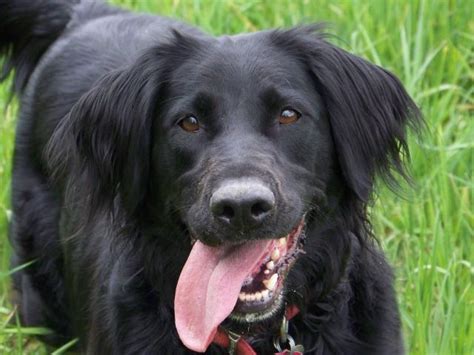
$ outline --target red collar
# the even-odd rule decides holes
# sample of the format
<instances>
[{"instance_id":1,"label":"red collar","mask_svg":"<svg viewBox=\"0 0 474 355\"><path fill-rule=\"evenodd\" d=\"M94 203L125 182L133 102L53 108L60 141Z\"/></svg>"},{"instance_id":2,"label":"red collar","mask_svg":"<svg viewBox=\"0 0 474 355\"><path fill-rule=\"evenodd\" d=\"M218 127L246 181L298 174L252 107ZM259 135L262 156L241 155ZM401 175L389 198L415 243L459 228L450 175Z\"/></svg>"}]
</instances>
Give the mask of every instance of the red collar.
<instances>
[{"instance_id":1,"label":"red collar","mask_svg":"<svg viewBox=\"0 0 474 355\"><path fill-rule=\"evenodd\" d=\"M241 337L236 344L235 355L257 355L257 354L246 340ZM230 344L230 339L228 334L223 328L219 328L214 338L213 342L218 345L225 348L229 348ZM285 312L285 316L287 320L291 319L299 313L299 309L295 305L291 305L287 307ZM274 354L276 355L281 355L291 353L287 350L280 352ZM293 352L293 354L298 355L298 352Z\"/></svg>"}]
</instances>

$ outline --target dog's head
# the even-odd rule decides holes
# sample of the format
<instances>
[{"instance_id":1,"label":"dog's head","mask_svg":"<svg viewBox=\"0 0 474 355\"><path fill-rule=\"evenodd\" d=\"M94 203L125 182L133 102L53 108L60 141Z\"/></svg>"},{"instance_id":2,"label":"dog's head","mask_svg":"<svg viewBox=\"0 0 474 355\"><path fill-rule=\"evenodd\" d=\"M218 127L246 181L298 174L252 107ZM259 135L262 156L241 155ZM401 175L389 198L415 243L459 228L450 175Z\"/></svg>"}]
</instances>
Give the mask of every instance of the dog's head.
<instances>
[{"instance_id":1,"label":"dog's head","mask_svg":"<svg viewBox=\"0 0 474 355\"><path fill-rule=\"evenodd\" d=\"M104 206L118 200L129 217L146 224L157 223L176 212L187 231L182 243L192 243L193 247L180 276L175 299L176 324L183 342L191 349L202 351L209 345L218 325L227 319L228 324L249 324L272 319L281 313L285 300L287 279L291 279L291 267L304 252L305 229L322 224L337 213L342 201L355 200L363 204L369 199L377 172L391 181L393 169L403 173L401 154L406 151L405 126L418 120L418 111L398 80L389 72L330 44L315 32L316 27L304 27L285 31L271 31L233 37L195 38L175 33L169 43L149 50L130 65L106 76L75 105L69 117L60 124L53 139L52 153L56 145L67 146L68 155L74 159L77 171L89 181L91 205Z\"/></svg>"}]
</instances>

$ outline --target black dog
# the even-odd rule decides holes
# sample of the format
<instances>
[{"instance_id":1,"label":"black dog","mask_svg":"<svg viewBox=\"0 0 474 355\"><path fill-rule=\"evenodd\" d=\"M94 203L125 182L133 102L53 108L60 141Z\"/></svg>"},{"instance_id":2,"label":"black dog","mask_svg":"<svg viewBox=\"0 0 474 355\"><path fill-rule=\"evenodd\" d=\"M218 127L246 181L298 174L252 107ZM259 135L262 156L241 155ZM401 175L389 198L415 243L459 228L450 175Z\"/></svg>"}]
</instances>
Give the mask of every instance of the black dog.
<instances>
[{"instance_id":1,"label":"black dog","mask_svg":"<svg viewBox=\"0 0 474 355\"><path fill-rule=\"evenodd\" d=\"M219 355L226 352L271 354L280 349L304 350L309 354L395 354L403 352L399 315L392 283L392 273L372 237L366 210L377 174L392 184L394 171L403 174L402 154L406 153L406 126L416 126L421 120L417 108L393 74L328 43L317 26L214 38L180 22L156 16L137 15L102 4L87 2L77 5L61 0L0 0L0 49L5 57L3 78L15 68L14 89L22 98L14 155L11 232L15 266L34 262L13 277L20 314L25 325L50 327L55 333L44 340L57 345L79 336L79 350L91 354L174 354L200 352Z\"/></svg>"}]
</instances>

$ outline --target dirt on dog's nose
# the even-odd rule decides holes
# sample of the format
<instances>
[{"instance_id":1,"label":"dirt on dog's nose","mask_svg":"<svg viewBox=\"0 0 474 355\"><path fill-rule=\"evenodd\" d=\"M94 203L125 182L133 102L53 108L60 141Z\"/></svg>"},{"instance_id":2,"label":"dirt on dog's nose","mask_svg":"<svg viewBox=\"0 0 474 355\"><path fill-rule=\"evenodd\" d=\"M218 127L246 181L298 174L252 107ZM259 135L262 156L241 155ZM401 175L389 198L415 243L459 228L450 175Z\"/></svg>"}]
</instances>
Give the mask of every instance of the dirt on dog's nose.
<instances>
[{"instance_id":1,"label":"dirt on dog's nose","mask_svg":"<svg viewBox=\"0 0 474 355\"><path fill-rule=\"evenodd\" d=\"M274 212L275 206L275 197L273 193L264 183L257 179L235 179L225 181L212 195L210 199L210 209L215 219L233 228L241 230L258 227Z\"/></svg>"}]
</instances>

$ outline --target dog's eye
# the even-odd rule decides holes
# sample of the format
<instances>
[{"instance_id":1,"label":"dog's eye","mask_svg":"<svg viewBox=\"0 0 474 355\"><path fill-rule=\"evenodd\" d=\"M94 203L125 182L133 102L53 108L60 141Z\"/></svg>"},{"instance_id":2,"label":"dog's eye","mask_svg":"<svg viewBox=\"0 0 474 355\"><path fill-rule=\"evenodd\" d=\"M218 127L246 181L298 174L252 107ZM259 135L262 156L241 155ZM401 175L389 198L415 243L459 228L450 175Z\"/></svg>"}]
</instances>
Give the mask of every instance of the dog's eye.
<instances>
[{"instance_id":1,"label":"dog's eye","mask_svg":"<svg viewBox=\"0 0 474 355\"><path fill-rule=\"evenodd\" d=\"M188 116L184 118L178 123L180 127L184 130L188 132L196 132L198 131L200 127L197 118L191 115Z\"/></svg>"},{"instance_id":2,"label":"dog's eye","mask_svg":"<svg viewBox=\"0 0 474 355\"><path fill-rule=\"evenodd\" d=\"M279 122L281 124L291 124L295 122L301 117L300 113L290 108L286 108L280 113Z\"/></svg>"}]
</instances>

